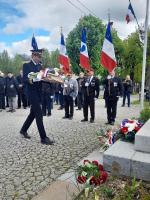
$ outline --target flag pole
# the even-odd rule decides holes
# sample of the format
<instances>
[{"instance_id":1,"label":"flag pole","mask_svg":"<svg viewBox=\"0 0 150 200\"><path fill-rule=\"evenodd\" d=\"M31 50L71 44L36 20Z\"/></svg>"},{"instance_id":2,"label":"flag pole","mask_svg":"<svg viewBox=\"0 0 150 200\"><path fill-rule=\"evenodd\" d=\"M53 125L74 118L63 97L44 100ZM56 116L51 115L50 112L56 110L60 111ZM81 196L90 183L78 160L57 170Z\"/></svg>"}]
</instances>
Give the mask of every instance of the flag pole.
<instances>
[{"instance_id":1,"label":"flag pole","mask_svg":"<svg viewBox=\"0 0 150 200\"><path fill-rule=\"evenodd\" d=\"M147 46L147 42L148 28L149 12L149 0L147 0L146 7L146 12L145 25L145 29L144 42L143 57L142 72L142 78L141 93L141 111L144 107L144 95L145 79L146 64L146 60Z\"/></svg>"}]
</instances>

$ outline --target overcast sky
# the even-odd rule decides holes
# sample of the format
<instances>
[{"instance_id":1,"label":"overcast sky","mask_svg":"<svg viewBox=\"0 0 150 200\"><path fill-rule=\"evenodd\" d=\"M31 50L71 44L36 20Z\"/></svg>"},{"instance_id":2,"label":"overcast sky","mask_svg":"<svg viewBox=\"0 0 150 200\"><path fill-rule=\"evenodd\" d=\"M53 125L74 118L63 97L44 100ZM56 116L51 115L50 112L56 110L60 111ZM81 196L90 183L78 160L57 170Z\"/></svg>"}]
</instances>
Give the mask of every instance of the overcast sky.
<instances>
[{"instance_id":1,"label":"overcast sky","mask_svg":"<svg viewBox=\"0 0 150 200\"><path fill-rule=\"evenodd\" d=\"M114 23L113 27L118 31L118 35L123 39L127 37L130 33L135 31L136 27L136 22L134 21L128 24L126 24L125 18L129 2L128 0L6 0L0 0L0 53L6 48L11 56L17 53L25 53L30 54L31 44L31 39L34 32L39 48L46 48L50 51L59 48L60 38L60 26L62 26L65 37L67 37L67 35L78 22L79 18L90 12L81 5L82 3L87 7L98 17L106 23L108 19L108 8L110 11L111 19ZM140 24L144 22L146 6L146 0L131 0L134 11ZM70 2L80 9L77 9L67 1L72 1Z\"/></svg>"}]
</instances>

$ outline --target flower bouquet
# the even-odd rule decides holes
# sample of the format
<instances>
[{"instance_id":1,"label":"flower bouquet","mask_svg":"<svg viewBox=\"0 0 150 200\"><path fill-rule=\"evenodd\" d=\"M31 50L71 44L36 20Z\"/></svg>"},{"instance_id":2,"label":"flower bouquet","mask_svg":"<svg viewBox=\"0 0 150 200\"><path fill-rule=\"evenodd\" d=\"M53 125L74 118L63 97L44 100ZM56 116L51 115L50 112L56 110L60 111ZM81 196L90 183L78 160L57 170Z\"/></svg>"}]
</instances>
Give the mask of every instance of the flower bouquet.
<instances>
[{"instance_id":1,"label":"flower bouquet","mask_svg":"<svg viewBox=\"0 0 150 200\"><path fill-rule=\"evenodd\" d=\"M96 133L101 146L101 149L99 150L103 151L107 150L112 144L114 144L115 141L119 139L116 134L116 132L115 128L109 127L111 128L105 129L101 129Z\"/></svg>"},{"instance_id":2,"label":"flower bouquet","mask_svg":"<svg viewBox=\"0 0 150 200\"><path fill-rule=\"evenodd\" d=\"M28 75L29 80L41 81L40 80L51 82L57 82L62 83L64 82L61 77L58 77L60 76L56 73L53 74L49 68L46 68L46 69L39 71L41 72L35 72L37 73L33 72L30 72Z\"/></svg>"},{"instance_id":3,"label":"flower bouquet","mask_svg":"<svg viewBox=\"0 0 150 200\"><path fill-rule=\"evenodd\" d=\"M84 160L83 165L80 165L77 170L77 172L76 179L79 184L84 184L86 189L87 187L88 189L88 190L85 190L85 196L88 196L87 191L89 191L89 189L90 188L94 189L95 188L100 185L106 182L108 175L104 170L102 165L100 164L96 161L92 161L92 162L88 160ZM96 194L95 195L96 197Z\"/></svg>"},{"instance_id":4,"label":"flower bouquet","mask_svg":"<svg viewBox=\"0 0 150 200\"><path fill-rule=\"evenodd\" d=\"M124 119L121 123L120 125L120 129L118 134L120 134L122 139L126 141L133 142L135 138L135 135L138 131L143 125L144 123L138 120Z\"/></svg>"}]
</instances>

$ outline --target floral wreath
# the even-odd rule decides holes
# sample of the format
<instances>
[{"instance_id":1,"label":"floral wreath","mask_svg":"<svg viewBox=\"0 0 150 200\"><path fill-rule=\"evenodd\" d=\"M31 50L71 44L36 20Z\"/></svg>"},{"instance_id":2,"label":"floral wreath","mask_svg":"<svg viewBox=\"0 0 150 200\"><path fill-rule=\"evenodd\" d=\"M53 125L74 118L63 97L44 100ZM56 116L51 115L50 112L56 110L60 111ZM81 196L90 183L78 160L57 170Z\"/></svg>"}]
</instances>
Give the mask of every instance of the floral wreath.
<instances>
[{"instance_id":1,"label":"floral wreath","mask_svg":"<svg viewBox=\"0 0 150 200\"><path fill-rule=\"evenodd\" d=\"M77 174L76 179L79 184L85 184L87 186L91 186L95 187L100 185L106 182L108 175L104 170L103 166L96 161L92 161L92 162L88 160L84 160L83 165L80 165L77 170Z\"/></svg>"}]
</instances>

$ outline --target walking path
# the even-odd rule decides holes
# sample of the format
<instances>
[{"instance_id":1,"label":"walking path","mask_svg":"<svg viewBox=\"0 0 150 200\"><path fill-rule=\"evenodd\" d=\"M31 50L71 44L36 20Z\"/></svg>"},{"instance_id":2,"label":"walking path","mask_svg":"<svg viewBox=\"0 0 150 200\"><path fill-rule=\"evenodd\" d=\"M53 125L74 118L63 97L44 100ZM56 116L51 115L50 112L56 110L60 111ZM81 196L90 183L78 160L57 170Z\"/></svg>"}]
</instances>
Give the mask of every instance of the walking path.
<instances>
[{"instance_id":1,"label":"walking path","mask_svg":"<svg viewBox=\"0 0 150 200\"><path fill-rule=\"evenodd\" d=\"M15 199L22 200L30 199L36 195L46 187L56 180L59 176L69 169L74 167L76 163L86 156L99 146L99 144L95 133L106 121L106 108L104 108L104 99L99 99L96 103L96 119L95 123L91 123L87 122L83 123L79 121L84 118L82 111L75 111L74 120L62 119L64 115L64 110L57 110L58 106L54 106L51 117L44 117L44 123L46 130L48 136L56 141L55 146L46 146L41 144L35 123L34 122L29 131L29 135L31 135L31 140L24 139L20 136L19 131L29 111L29 110L20 109L15 113L8 113L4 111L0 113L0 200L12 200L14 196ZM122 98L118 104L118 110L116 123L125 118L134 117L139 117L139 105L129 107L121 107ZM137 96L133 96L132 99L137 99Z\"/></svg>"}]
</instances>

